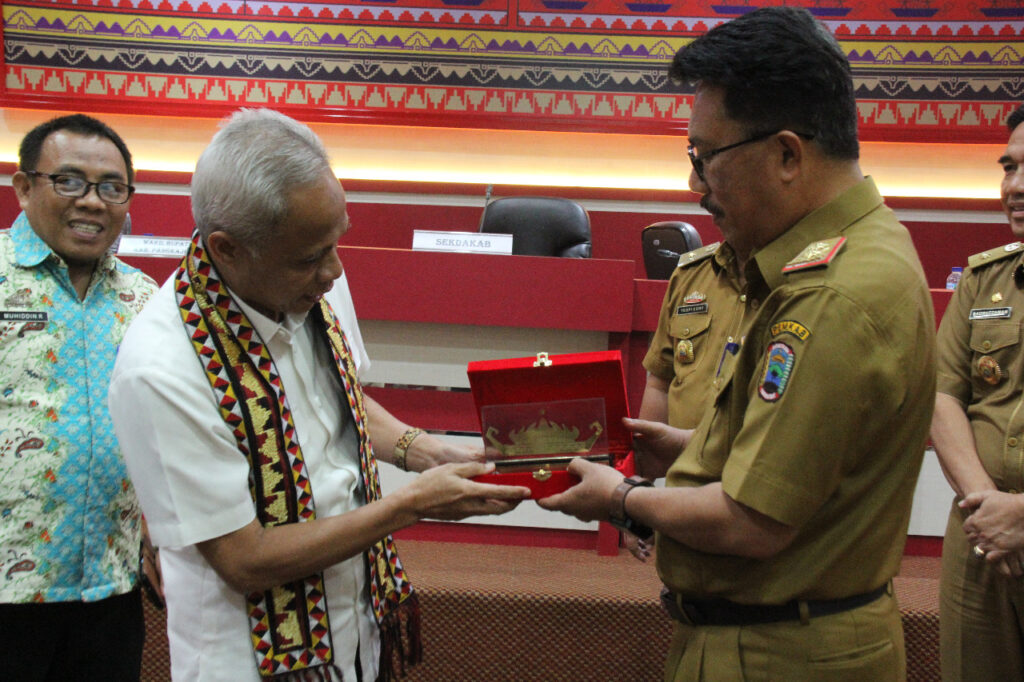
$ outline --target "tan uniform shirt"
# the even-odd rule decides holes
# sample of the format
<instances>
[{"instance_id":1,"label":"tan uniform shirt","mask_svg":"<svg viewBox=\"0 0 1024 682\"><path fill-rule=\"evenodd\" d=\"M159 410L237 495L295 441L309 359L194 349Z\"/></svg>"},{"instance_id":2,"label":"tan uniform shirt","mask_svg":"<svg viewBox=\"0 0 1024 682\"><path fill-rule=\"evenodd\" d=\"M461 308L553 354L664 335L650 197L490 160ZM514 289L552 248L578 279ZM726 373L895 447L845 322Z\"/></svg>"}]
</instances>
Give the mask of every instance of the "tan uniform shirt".
<instances>
[{"instance_id":1,"label":"tan uniform shirt","mask_svg":"<svg viewBox=\"0 0 1024 682\"><path fill-rule=\"evenodd\" d=\"M944 315L938 333L937 390L955 398L963 404L972 429L978 454L985 469L1001 490L1024 490L1024 417L1022 389L1024 385L1024 354L1021 343L1021 324L1024 319L1024 248L1019 241L970 257L969 263Z\"/></svg>"},{"instance_id":2,"label":"tan uniform shirt","mask_svg":"<svg viewBox=\"0 0 1024 682\"><path fill-rule=\"evenodd\" d=\"M664 536L658 535L657 564L662 581L686 598L724 597L741 603L770 604L796 599L830 599L867 592L884 584L898 570L912 501L934 402L934 317L929 291L909 234L885 205L871 180L867 179L809 215L753 256L746 269L747 307L758 311L743 324L743 343L726 352L715 382L713 408L707 411L690 444L668 472L668 486L696 486L720 480L730 498L799 530L788 548L765 560L702 553Z\"/></svg>"},{"instance_id":3,"label":"tan uniform shirt","mask_svg":"<svg viewBox=\"0 0 1024 682\"><path fill-rule=\"evenodd\" d=\"M745 307L736 269L734 253L728 244L714 243L683 255L668 284L658 325L642 365L653 375L668 382L668 425L683 429L695 429L710 399L712 383L725 342L737 339Z\"/></svg>"}]
</instances>

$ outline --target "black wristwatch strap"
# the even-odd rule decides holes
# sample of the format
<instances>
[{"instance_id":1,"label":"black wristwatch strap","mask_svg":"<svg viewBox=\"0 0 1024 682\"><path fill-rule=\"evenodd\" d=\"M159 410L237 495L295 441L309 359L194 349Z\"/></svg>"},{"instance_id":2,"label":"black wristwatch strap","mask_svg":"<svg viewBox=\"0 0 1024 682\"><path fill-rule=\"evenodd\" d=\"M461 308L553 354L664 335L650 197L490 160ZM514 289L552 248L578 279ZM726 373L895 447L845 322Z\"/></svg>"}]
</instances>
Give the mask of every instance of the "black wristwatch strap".
<instances>
[{"instance_id":1,"label":"black wristwatch strap","mask_svg":"<svg viewBox=\"0 0 1024 682\"><path fill-rule=\"evenodd\" d=\"M641 477L634 476L623 479L613 492L610 503L609 522L617 528L630 533L643 540L650 538L653 534L653 530L647 526L637 522L628 515L625 507L626 497L636 487L652 487L652 482Z\"/></svg>"}]
</instances>

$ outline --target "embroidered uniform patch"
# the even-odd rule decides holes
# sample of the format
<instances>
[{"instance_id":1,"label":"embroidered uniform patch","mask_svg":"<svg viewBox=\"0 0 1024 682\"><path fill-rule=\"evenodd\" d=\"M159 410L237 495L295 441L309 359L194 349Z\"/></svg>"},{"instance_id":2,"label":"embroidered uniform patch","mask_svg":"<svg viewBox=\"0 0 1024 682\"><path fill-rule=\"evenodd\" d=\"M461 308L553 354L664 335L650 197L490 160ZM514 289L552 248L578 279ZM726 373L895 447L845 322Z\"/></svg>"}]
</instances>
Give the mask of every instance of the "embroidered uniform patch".
<instances>
[{"instance_id":1,"label":"embroidered uniform patch","mask_svg":"<svg viewBox=\"0 0 1024 682\"><path fill-rule=\"evenodd\" d=\"M777 336L784 333L789 334L803 341L805 341L810 335L810 331L800 323L792 320L784 320L772 325L770 329L771 336Z\"/></svg>"},{"instance_id":2,"label":"embroidered uniform patch","mask_svg":"<svg viewBox=\"0 0 1024 682\"><path fill-rule=\"evenodd\" d=\"M764 373L758 389L759 397L768 402L775 402L781 398L786 388L795 360L795 354L793 350L788 344L781 342L774 342L767 348Z\"/></svg>"}]
</instances>

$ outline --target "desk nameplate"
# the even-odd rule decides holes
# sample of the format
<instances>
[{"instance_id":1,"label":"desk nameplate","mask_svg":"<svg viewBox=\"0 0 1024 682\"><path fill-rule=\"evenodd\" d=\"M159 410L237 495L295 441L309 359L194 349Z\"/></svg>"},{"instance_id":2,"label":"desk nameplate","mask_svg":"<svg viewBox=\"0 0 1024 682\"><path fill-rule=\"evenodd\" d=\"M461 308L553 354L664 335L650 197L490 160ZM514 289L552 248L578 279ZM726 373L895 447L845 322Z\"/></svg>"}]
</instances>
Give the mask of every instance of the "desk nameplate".
<instances>
[{"instance_id":1,"label":"desk nameplate","mask_svg":"<svg viewBox=\"0 0 1024 682\"><path fill-rule=\"evenodd\" d=\"M495 254L510 255L512 251L513 235L507 234L419 230L414 230L412 250L417 251L428 251Z\"/></svg>"}]
</instances>

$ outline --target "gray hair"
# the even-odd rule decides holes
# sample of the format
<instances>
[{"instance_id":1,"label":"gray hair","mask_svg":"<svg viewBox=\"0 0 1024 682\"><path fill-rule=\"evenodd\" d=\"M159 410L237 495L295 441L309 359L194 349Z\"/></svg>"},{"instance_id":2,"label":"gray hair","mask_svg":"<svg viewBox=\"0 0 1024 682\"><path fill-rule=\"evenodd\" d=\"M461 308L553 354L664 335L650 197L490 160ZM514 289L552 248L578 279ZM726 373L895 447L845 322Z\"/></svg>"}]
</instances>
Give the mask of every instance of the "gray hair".
<instances>
[{"instance_id":1,"label":"gray hair","mask_svg":"<svg viewBox=\"0 0 1024 682\"><path fill-rule=\"evenodd\" d=\"M276 111L262 108L239 110L226 119L198 160L191 184L191 206L196 227L205 240L214 231L225 231L257 252L264 246L289 209L287 196L294 188L311 184L331 170L325 146L309 127Z\"/></svg>"}]
</instances>

